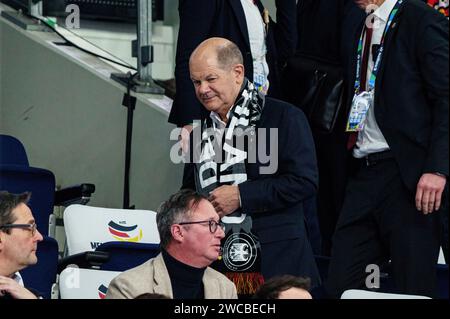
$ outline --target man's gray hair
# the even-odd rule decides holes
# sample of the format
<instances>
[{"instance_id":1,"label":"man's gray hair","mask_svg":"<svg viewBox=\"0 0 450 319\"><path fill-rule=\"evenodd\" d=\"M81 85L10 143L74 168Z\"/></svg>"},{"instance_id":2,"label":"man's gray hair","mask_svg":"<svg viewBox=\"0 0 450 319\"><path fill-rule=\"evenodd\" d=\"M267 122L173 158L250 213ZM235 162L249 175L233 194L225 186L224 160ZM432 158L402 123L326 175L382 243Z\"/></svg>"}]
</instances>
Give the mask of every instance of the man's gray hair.
<instances>
[{"instance_id":1,"label":"man's gray hair","mask_svg":"<svg viewBox=\"0 0 450 319\"><path fill-rule=\"evenodd\" d=\"M156 218L158 231L160 236L160 246L165 249L172 239L171 228L172 225L177 223L189 221L192 213L203 199L207 200L206 197L192 190L187 189L183 189L174 194L166 201L161 204L158 210Z\"/></svg>"},{"instance_id":2,"label":"man's gray hair","mask_svg":"<svg viewBox=\"0 0 450 319\"><path fill-rule=\"evenodd\" d=\"M217 47L217 60L219 67L223 70L230 70L233 65L239 64L243 64L243 57L241 52L237 45L230 41L223 45Z\"/></svg>"},{"instance_id":3,"label":"man's gray hair","mask_svg":"<svg viewBox=\"0 0 450 319\"><path fill-rule=\"evenodd\" d=\"M13 223L15 221L15 217L13 214L13 210L22 203L27 205L31 196L31 192L27 192L20 194L13 194L6 191L0 191L0 226ZM8 232L8 230L5 231Z\"/></svg>"}]
</instances>

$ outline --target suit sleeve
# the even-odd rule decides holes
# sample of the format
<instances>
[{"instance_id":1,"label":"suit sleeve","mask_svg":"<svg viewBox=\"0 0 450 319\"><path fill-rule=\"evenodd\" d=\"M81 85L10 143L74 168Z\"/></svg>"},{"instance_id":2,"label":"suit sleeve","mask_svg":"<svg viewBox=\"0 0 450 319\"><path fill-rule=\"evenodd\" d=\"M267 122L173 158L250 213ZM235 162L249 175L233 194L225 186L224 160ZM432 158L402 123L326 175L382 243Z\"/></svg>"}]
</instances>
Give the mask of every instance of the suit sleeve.
<instances>
[{"instance_id":1,"label":"suit sleeve","mask_svg":"<svg viewBox=\"0 0 450 319\"><path fill-rule=\"evenodd\" d=\"M277 47L278 61L278 65L283 68L288 58L292 56L295 52L297 44L297 17L296 0L275 0L276 8L276 12L277 22L275 28L275 40Z\"/></svg>"},{"instance_id":2,"label":"suit sleeve","mask_svg":"<svg viewBox=\"0 0 450 319\"><path fill-rule=\"evenodd\" d=\"M186 163L184 167L183 177L181 189L187 189L196 190L195 184L195 180L194 176L195 172L195 164L193 163Z\"/></svg>"},{"instance_id":3,"label":"suit sleeve","mask_svg":"<svg viewBox=\"0 0 450 319\"><path fill-rule=\"evenodd\" d=\"M449 176L449 69L449 28L448 21L444 16L437 18L433 11L433 22L428 24L420 36L418 43L418 55L421 72L424 81L426 93L432 113L432 127L431 140L423 173L431 173L438 172Z\"/></svg>"},{"instance_id":4,"label":"suit sleeve","mask_svg":"<svg viewBox=\"0 0 450 319\"><path fill-rule=\"evenodd\" d=\"M261 175L257 180L249 180L239 184L242 208L243 212L254 213L265 212L277 210L292 206L302 201L315 195L317 190L318 178L317 164L313 139L308 123L304 114L299 110L293 109L288 112L282 118L278 127L278 171L274 174L265 176Z\"/></svg>"},{"instance_id":5,"label":"suit sleeve","mask_svg":"<svg viewBox=\"0 0 450 319\"><path fill-rule=\"evenodd\" d=\"M180 24L177 45L175 73L176 87L176 95L169 118L169 122L181 126L189 124L195 119L201 119L202 106L196 97L189 71L189 58L194 49L203 41L209 37L214 21L216 9L216 0L179 0L179 10Z\"/></svg>"},{"instance_id":6,"label":"suit sleeve","mask_svg":"<svg viewBox=\"0 0 450 319\"><path fill-rule=\"evenodd\" d=\"M124 283L122 279L119 277L117 277L113 279L108 287L107 293L105 298L108 299L132 299L134 298L129 292L125 290L120 288L121 287L127 287L128 283Z\"/></svg>"},{"instance_id":7,"label":"suit sleeve","mask_svg":"<svg viewBox=\"0 0 450 319\"><path fill-rule=\"evenodd\" d=\"M189 142L189 148L187 153L189 157L189 161L185 163L184 168L181 189L187 189L196 190L195 181L195 175L194 150L194 131L198 130L201 128L197 127L190 133Z\"/></svg>"}]
</instances>

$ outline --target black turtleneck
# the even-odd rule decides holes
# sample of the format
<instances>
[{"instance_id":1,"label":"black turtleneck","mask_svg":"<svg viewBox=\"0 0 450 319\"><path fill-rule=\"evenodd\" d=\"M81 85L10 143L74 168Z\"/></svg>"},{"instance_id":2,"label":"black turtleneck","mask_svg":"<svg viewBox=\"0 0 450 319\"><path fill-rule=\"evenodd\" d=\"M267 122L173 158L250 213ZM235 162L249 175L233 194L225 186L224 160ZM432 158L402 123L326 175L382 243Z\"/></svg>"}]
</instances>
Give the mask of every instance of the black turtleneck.
<instances>
[{"instance_id":1,"label":"black turtleneck","mask_svg":"<svg viewBox=\"0 0 450 319\"><path fill-rule=\"evenodd\" d=\"M204 288L202 280L206 268L196 268L185 264L175 259L162 248L162 255L168 271L171 282L174 299L204 299Z\"/></svg>"}]
</instances>

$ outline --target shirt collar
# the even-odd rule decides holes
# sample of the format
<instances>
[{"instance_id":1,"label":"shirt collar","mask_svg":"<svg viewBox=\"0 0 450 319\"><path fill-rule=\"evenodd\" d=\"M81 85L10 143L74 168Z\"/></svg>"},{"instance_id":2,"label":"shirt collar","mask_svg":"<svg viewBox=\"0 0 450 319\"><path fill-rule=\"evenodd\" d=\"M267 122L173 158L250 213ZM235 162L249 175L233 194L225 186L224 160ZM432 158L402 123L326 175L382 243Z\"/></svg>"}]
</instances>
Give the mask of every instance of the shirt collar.
<instances>
[{"instance_id":1,"label":"shirt collar","mask_svg":"<svg viewBox=\"0 0 450 319\"><path fill-rule=\"evenodd\" d=\"M394 7L397 2L397 0L386 0L380 7L375 10L373 14L378 18L385 22L387 22L390 14Z\"/></svg>"},{"instance_id":2,"label":"shirt collar","mask_svg":"<svg viewBox=\"0 0 450 319\"><path fill-rule=\"evenodd\" d=\"M210 117L217 126L224 127L226 126L226 124L221 118L217 112L211 111L210 116ZM229 119L229 116L232 108L231 106L227 114L227 119Z\"/></svg>"},{"instance_id":3,"label":"shirt collar","mask_svg":"<svg viewBox=\"0 0 450 319\"><path fill-rule=\"evenodd\" d=\"M15 272L12 278L12 279L18 283L19 285L24 286L23 278L22 277L19 272Z\"/></svg>"}]
</instances>

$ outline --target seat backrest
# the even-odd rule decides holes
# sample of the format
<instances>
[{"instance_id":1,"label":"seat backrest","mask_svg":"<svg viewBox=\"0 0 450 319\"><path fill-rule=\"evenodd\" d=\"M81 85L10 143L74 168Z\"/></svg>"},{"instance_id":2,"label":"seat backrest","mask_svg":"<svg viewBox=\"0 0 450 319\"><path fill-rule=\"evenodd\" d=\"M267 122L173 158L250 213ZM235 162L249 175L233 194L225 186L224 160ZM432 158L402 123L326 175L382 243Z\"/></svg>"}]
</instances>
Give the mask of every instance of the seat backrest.
<instances>
[{"instance_id":1,"label":"seat backrest","mask_svg":"<svg viewBox=\"0 0 450 319\"><path fill-rule=\"evenodd\" d=\"M87 251L93 251L100 245L105 242L115 241L126 242L151 243L160 243L159 235L156 224L156 213L148 210L136 210L116 209L86 206L76 204L68 206L64 212L64 225L66 234L67 248L68 256Z\"/></svg>"},{"instance_id":2,"label":"seat backrest","mask_svg":"<svg viewBox=\"0 0 450 319\"><path fill-rule=\"evenodd\" d=\"M27 191L31 191L32 195L29 205L33 213L39 231L44 235L48 235L49 231L49 217L53 212L55 185L55 178L52 172L48 170L18 165L4 165L0 164L0 190L5 190L11 193L21 193Z\"/></svg>"},{"instance_id":3,"label":"seat backrest","mask_svg":"<svg viewBox=\"0 0 450 319\"><path fill-rule=\"evenodd\" d=\"M386 293L376 292L357 289L350 289L345 291L341 296L341 299L431 299L430 297L417 295L400 294Z\"/></svg>"},{"instance_id":4,"label":"seat backrest","mask_svg":"<svg viewBox=\"0 0 450 319\"><path fill-rule=\"evenodd\" d=\"M16 165L29 166L27 155L25 149L23 145L19 140L12 136L0 134L0 164L11 164Z\"/></svg>"},{"instance_id":5,"label":"seat backrest","mask_svg":"<svg viewBox=\"0 0 450 319\"><path fill-rule=\"evenodd\" d=\"M97 247L96 251L109 252L109 260L99 266L102 270L123 271L139 266L150 259L156 257L160 252L160 248L159 244L150 244L127 242L106 242Z\"/></svg>"},{"instance_id":6,"label":"seat backrest","mask_svg":"<svg viewBox=\"0 0 450 319\"><path fill-rule=\"evenodd\" d=\"M39 242L37 246L37 251L36 253L38 260L37 264L28 267L19 272L23 279L25 286L32 288L37 291L46 299L51 299L51 294L52 286L56 281L58 261L58 244L55 239L45 236L44 237L43 241Z\"/></svg>"},{"instance_id":7,"label":"seat backrest","mask_svg":"<svg viewBox=\"0 0 450 319\"><path fill-rule=\"evenodd\" d=\"M106 295L108 287L112 279L119 275L122 272L75 268L66 268L61 273L59 279L59 291L61 299L104 299Z\"/></svg>"}]
</instances>

